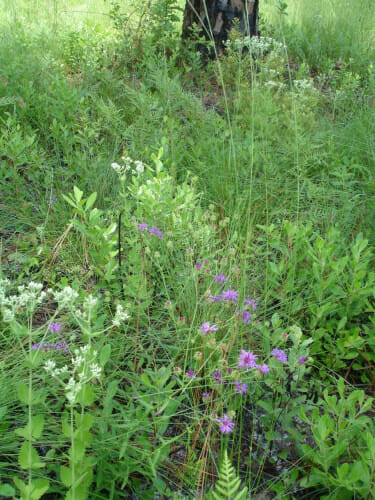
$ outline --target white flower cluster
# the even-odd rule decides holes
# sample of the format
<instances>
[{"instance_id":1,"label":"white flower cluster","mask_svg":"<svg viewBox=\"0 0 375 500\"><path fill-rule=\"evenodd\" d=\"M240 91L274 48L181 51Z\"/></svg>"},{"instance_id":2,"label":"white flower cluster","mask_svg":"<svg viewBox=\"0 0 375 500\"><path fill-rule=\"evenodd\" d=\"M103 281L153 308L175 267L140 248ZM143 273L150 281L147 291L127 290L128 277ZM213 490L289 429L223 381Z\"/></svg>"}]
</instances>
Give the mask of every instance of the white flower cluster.
<instances>
[{"instance_id":1,"label":"white flower cluster","mask_svg":"<svg viewBox=\"0 0 375 500\"><path fill-rule=\"evenodd\" d=\"M84 310L89 314L94 308L97 304L98 303L98 299L92 296L94 295L90 294L84 299L83 306Z\"/></svg>"},{"instance_id":2,"label":"white flower cluster","mask_svg":"<svg viewBox=\"0 0 375 500\"><path fill-rule=\"evenodd\" d=\"M295 80L294 79L293 84L297 91L302 92L309 90L315 91L316 90L313 84L313 81L311 80L304 79L300 80Z\"/></svg>"},{"instance_id":3,"label":"white flower cluster","mask_svg":"<svg viewBox=\"0 0 375 500\"><path fill-rule=\"evenodd\" d=\"M0 305L2 309L3 317L4 321L12 321L17 313L24 312L33 313L37 306L45 300L47 294L42 290L43 286L41 283L31 282L27 285L22 285L18 286L18 295L5 296L10 283L9 280L2 279L0 282Z\"/></svg>"},{"instance_id":4,"label":"white flower cluster","mask_svg":"<svg viewBox=\"0 0 375 500\"><path fill-rule=\"evenodd\" d=\"M282 89L286 88L286 85L282 82L278 82L271 80L267 81L263 84L267 87L277 89Z\"/></svg>"},{"instance_id":5,"label":"white flower cluster","mask_svg":"<svg viewBox=\"0 0 375 500\"><path fill-rule=\"evenodd\" d=\"M145 170L145 165L141 161L137 160L133 160L129 157L122 157L123 163L125 164L121 165L115 162L111 164L112 169L121 177L125 176L127 172L131 172L132 175L136 175L140 176Z\"/></svg>"},{"instance_id":6,"label":"white flower cluster","mask_svg":"<svg viewBox=\"0 0 375 500\"><path fill-rule=\"evenodd\" d=\"M250 53L258 57L262 56L269 52L274 52L281 53L287 47L282 43L272 38L268 37L252 37L246 36L242 38L234 40L234 48L239 50L245 47L248 48ZM233 44L230 40L225 43L229 47Z\"/></svg>"},{"instance_id":7,"label":"white flower cluster","mask_svg":"<svg viewBox=\"0 0 375 500\"><path fill-rule=\"evenodd\" d=\"M44 366L45 370L54 378L56 378L63 387L67 398L70 404L74 405L77 400L77 396L84 385L88 384L91 380L100 378L103 369L96 363L97 351L93 350L88 344L74 351L74 356L72 359L72 367L70 371L66 364L61 368L56 368L56 363L49 359ZM64 381L65 377L69 377L68 381Z\"/></svg>"},{"instance_id":8,"label":"white flower cluster","mask_svg":"<svg viewBox=\"0 0 375 500\"><path fill-rule=\"evenodd\" d=\"M77 292L69 286L65 286L62 290L55 291L51 289L49 291L53 296L55 300L58 304L60 308L69 308L74 307L79 296L78 292Z\"/></svg>"},{"instance_id":9,"label":"white flower cluster","mask_svg":"<svg viewBox=\"0 0 375 500\"><path fill-rule=\"evenodd\" d=\"M126 310L125 311L123 307L121 304L117 304L115 316L112 322L112 325L116 327L120 326L122 322L123 322L129 318L129 315Z\"/></svg>"}]
</instances>

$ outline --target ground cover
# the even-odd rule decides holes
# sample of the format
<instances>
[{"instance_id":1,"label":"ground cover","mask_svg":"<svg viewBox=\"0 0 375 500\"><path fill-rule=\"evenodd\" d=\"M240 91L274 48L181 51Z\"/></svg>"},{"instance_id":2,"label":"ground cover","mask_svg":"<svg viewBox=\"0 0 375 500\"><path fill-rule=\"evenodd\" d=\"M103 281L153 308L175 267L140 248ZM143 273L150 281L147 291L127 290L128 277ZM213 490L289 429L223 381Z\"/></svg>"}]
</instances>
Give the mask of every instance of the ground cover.
<instances>
[{"instance_id":1,"label":"ground cover","mask_svg":"<svg viewBox=\"0 0 375 500\"><path fill-rule=\"evenodd\" d=\"M180 3L157 0L145 6L135 2L18 2L5 2L0 12L0 273L1 393L0 495L17 498L372 498L374 487L375 445L373 413L375 341L374 202L374 43L375 10L370 2L315 2L266 2L261 9L261 37L245 41L234 30L224 57L203 65L194 49L180 46Z\"/></svg>"}]
</instances>

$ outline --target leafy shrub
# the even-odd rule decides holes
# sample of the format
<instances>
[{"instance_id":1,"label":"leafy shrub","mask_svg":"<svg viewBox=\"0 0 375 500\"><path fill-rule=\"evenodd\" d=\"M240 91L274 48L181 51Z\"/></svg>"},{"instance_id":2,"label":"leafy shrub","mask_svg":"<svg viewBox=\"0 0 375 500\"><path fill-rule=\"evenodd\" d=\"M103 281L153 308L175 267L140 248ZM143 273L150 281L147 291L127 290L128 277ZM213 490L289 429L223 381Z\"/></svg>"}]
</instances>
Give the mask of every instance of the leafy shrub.
<instances>
[{"instance_id":1,"label":"leafy shrub","mask_svg":"<svg viewBox=\"0 0 375 500\"><path fill-rule=\"evenodd\" d=\"M289 321L297 321L313 340L310 351L327 367L334 370L347 370L350 365L354 371L360 369L363 361L372 363L374 359L373 326L373 307L375 276L372 267L374 260L373 250L363 236L359 233L355 240L347 244L338 230L332 227L325 238L313 232L311 224L304 226L289 222L285 222L280 234L274 226L262 227L263 235L257 239L257 245L262 245L267 256L266 291L264 299L268 307L282 307ZM368 380L369 374L361 370L358 375L364 381Z\"/></svg>"},{"instance_id":2,"label":"leafy shrub","mask_svg":"<svg viewBox=\"0 0 375 500\"><path fill-rule=\"evenodd\" d=\"M329 395L328 389L323 392L322 409L315 408L310 415L303 411L303 421L308 424L314 437L314 445L308 444L301 444L303 460L311 464L311 469L301 481L302 487L321 486L327 488L327 493L319 498L332 499L350 499L358 496L362 498L369 498L374 490L375 484L375 450L374 425L369 415L373 402L373 398L366 398L363 390L355 390L346 397L343 379L339 379L337 386L339 395Z\"/></svg>"}]
</instances>

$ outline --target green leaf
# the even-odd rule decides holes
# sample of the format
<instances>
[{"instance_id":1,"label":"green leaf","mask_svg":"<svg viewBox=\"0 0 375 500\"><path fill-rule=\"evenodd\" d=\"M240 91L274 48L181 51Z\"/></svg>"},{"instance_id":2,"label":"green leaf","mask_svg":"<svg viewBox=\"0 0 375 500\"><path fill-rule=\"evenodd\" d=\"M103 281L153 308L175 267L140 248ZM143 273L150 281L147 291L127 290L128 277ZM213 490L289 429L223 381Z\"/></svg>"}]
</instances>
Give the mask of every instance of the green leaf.
<instances>
[{"instance_id":1,"label":"green leaf","mask_svg":"<svg viewBox=\"0 0 375 500\"><path fill-rule=\"evenodd\" d=\"M85 444L81 441L77 440L74 440L74 446L72 445L69 449L69 454L70 462L76 463L76 464L81 462L85 454L86 448Z\"/></svg>"},{"instance_id":2,"label":"green leaf","mask_svg":"<svg viewBox=\"0 0 375 500\"><path fill-rule=\"evenodd\" d=\"M62 429L64 436L69 437L67 438L72 438L73 434L74 434L74 430L72 430L70 422L68 417L66 413L62 418Z\"/></svg>"},{"instance_id":3,"label":"green leaf","mask_svg":"<svg viewBox=\"0 0 375 500\"><path fill-rule=\"evenodd\" d=\"M40 458L37 452L29 442L25 441L22 445L19 453L18 460L20 467L24 469L36 469L45 467L45 464L40 461Z\"/></svg>"},{"instance_id":4,"label":"green leaf","mask_svg":"<svg viewBox=\"0 0 375 500\"><path fill-rule=\"evenodd\" d=\"M27 496L28 490L28 485L26 485L23 481L18 478L13 478L13 480L17 488L20 490L21 494L21 499L23 496Z\"/></svg>"},{"instance_id":5,"label":"green leaf","mask_svg":"<svg viewBox=\"0 0 375 500\"><path fill-rule=\"evenodd\" d=\"M90 209L91 209L95 202L97 197L97 193L95 192L94 192L87 198L85 208L86 211Z\"/></svg>"},{"instance_id":6,"label":"green leaf","mask_svg":"<svg viewBox=\"0 0 375 500\"><path fill-rule=\"evenodd\" d=\"M350 471L349 475L347 479L349 483L353 485L362 479L363 479L363 466L361 462L357 461L353 464L351 464Z\"/></svg>"},{"instance_id":7,"label":"green leaf","mask_svg":"<svg viewBox=\"0 0 375 500\"><path fill-rule=\"evenodd\" d=\"M15 495L15 490L11 485L7 484L3 483L5 484L0 484L0 495L6 497L16 496Z\"/></svg>"},{"instance_id":8,"label":"green leaf","mask_svg":"<svg viewBox=\"0 0 375 500\"><path fill-rule=\"evenodd\" d=\"M73 188L75 200L79 203L82 197L83 193L78 187L74 186Z\"/></svg>"},{"instance_id":9,"label":"green leaf","mask_svg":"<svg viewBox=\"0 0 375 500\"><path fill-rule=\"evenodd\" d=\"M108 361L110 357L111 353L111 346L110 344L106 344L102 349L100 353L99 359L100 361L100 365L104 368L105 365Z\"/></svg>"},{"instance_id":10,"label":"green leaf","mask_svg":"<svg viewBox=\"0 0 375 500\"><path fill-rule=\"evenodd\" d=\"M245 500L247 497L247 489L246 487L239 491L240 485L241 484L240 480L236 475L235 471L229 459L225 450L222 462L220 467L218 480L215 486L215 490L211 490L209 493L209 498L213 498L215 500Z\"/></svg>"},{"instance_id":11,"label":"green leaf","mask_svg":"<svg viewBox=\"0 0 375 500\"><path fill-rule=\"evenodd\" d=\"M32 481L31 498L33 500L39 500L47 491L49 487L49 481L46 479L36 479Z\"/></svg>"},{"instance_id":12,"label":"green leaf","mask_svg":"<svg viewBox=\"0 0 375 500\"><path fill-rule=\"evenodd\" d=\"M92 414L90 413L79 414L81 413L75 413L75 417L77 428L84 429L82 430L88 431L91 429L93 422L94 418Z\"/></svg>"},{"instance_id":13,"label":"green leaf","mask_svg":"<svg viewBox=\"0 0 375 500\"><path fill-rule=\"evenodd\" d=\"M118 389L118 386L119 384L117 380L113 380L108 386L106 391L104 403L104 407L105 407L111 402L115 395Z\"/></svg>"},{"instance_id":14,"label":"green leaf","mask_svg":"<svg viewBox=\"0 0 375 500\"><path fill-rule=\"evenodd\" d=\"M91 386L89 385L84 385L77 395L77 402L83 406L89 406L93 404L96 399L96 396Z\"/></svg>"},{"instance_id":15,"label":"green leaf","mask_svg":"<svg viewBox=\"0 0 375 500\"><path fill-rule=\"evenodd\" d=\"M42 415L38 415L31 418L31 432L33 437L37 439L39 439L42 433L44 425L44 416Z\"/></svg>"},{"instance_id":16,"label":"green leaf","mask_svg":"<svg viewBox=\"0 0 375 500\"><path fill-rule=\"evenodd\" d=\"M345 463L340 466L337 467L337 471L338 477L341 482L345 480L346 476L348 475L349 469L349 464L347 463Z\"/></svg>"},{"instance_id":17,"label":"green leaf","mask_svg":"<svg viewBox=\"0 0 375 500\"><path fill-rule=\"evenodd\" d=\"M17 389L17 394L19 399L22 403L27 404L29 403L29 390L27 385L23 382L19 382L16 387Z\"/></svg>"},{"instance_id":18,"label":"green leaf","mask_svg":"<svg viewBox=\"0 0 375 500\"><path fill-rule=\"evenodd\" d=\"M339 331L346 325L347 321L347 317L345 316L343 317L342 317L337 326L337 331Z\"/></svg>"},{"instance_id":19,"label":"green leaf","mask_svg":"<svg viewBox=\"0 0 375 500\"><path fill-rule=\"evenodd\" d=\"M61 480L64 485L64 486L69 487L72 485L72 471L70 468L63 466L61 466L60 469L60 474Z\"/></svg>"}]
</instances>

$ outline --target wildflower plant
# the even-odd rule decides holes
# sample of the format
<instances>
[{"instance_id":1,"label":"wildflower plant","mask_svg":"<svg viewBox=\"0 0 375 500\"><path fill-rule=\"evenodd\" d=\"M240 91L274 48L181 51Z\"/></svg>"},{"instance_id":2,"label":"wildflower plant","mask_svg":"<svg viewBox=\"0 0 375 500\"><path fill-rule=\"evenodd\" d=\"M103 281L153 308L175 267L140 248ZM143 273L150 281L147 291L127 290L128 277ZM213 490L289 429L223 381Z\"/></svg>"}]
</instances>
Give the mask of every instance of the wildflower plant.
<instances>
[{"instance_id":1,"label":"wildflower plant","mask_svg":"<svg viewBox=\"0 0 375 500\"><path fill-rule=\"evenodd\" d=\"M69 439L71 444L67 454L69 466L60 466L60 476L63 483L68 489L67 498L72 499L83 499L88 497L88 490L93 478L93 469L96 459L92 456L85 456L93 437L90 432L94 419L90 413L85 412L85 408L92 405L96 398L95 394L90 383L99 379L102 373L102 367L98 364L97 353L92 346L86 345L75 350L70 367L66 364L59 369L54 361L50 360L45 363L44 368L47 373L62 386L66 398L68 413L62 416L62 426L63 434Z\"/></svg>"},{"instance_id":2,"label":"wildflower plant","mask_svg":"<svg viewBox=\"0 0 375 500\"><path fill-rule=\"evenodd\" d=\"M27 422L25 426L16 428L15 434L24 440L18 454L18 462L21 469L25 470L27 475L25 481L18 477L14 477L14 483L19 490L22 499L40 499L49 487L49 481L45 478L37 477L36 471L46 467L35 445L41 437L45 423L45 416L37 409L44 400L46 395L46 390L34 388L33 372L38 367L41 355L39 350L35 351L32 347L34 333L33 326L33 318L37 309L44 301L47 295L40 283L30 282L27 286L18 286L18 293L12 295L8 293L10 285L9 280L0 280L0 303L3 319L8 325L18 342L23 354L23 367L26 372L26 380L17 382L16 389L19 401L24 408L27 416Z\"/></svg>"},{"instance_id":3,"label":"wildflower plant","mask_svg":"<svg viewBox=\"0 0 375 500\"><path fill-rule=\"evenodd\" d=\"M89 486L92 479L92 469L95 462L92 457L85 457L86 451L92 440L91 428L94 420L92 415L84 411L86 407L91 406L97 397L91 385L101 378L103 367L110 357L110 346L101 344L100 356L91 343L96 335L92 328L97 319L97 299L89 294L81 298L76 290L67 285L60 290L43 290L43 285L32 282L25 286L18 286L18 294L12 294L10 281L2 280L0 284L0 303L3 320L17 340L24 357L23 368L26 373L26 380L16 381L16 389L20 404L26 407L27 422L25 426L16 428L15 434L24 439L18 455L19 466L27 472L27 482L16 476L13 481L21 493L21 498L30 499L39 499L49 488L49 480L45 477L39 477L38 471L46 467L34 443L39 443L47 421L40 408L45 402L49 391L56 392L56 388L50 387L46 384L36 387L35 381L44 358L44 369L49 379L55 380L62 388L67 402L67 413L62 416L62 432L70 440L71 446L68 453L69 467L64 466L60 467L60 476L63 483L68 489L67 498L86 498ZM62 334L63 325L55 319L59 314L69 314L72 321L81 328L82 338L89 343L78 348L74 348L65 341L57 342L49 342ZM50 321L39 327L34 327L34 317L37 311L51 297L57 302L57 308ZM107 330L126 319L127 315L119 303L116 311L114 325L107 326Z\"/></svg>"}]
</instances>

